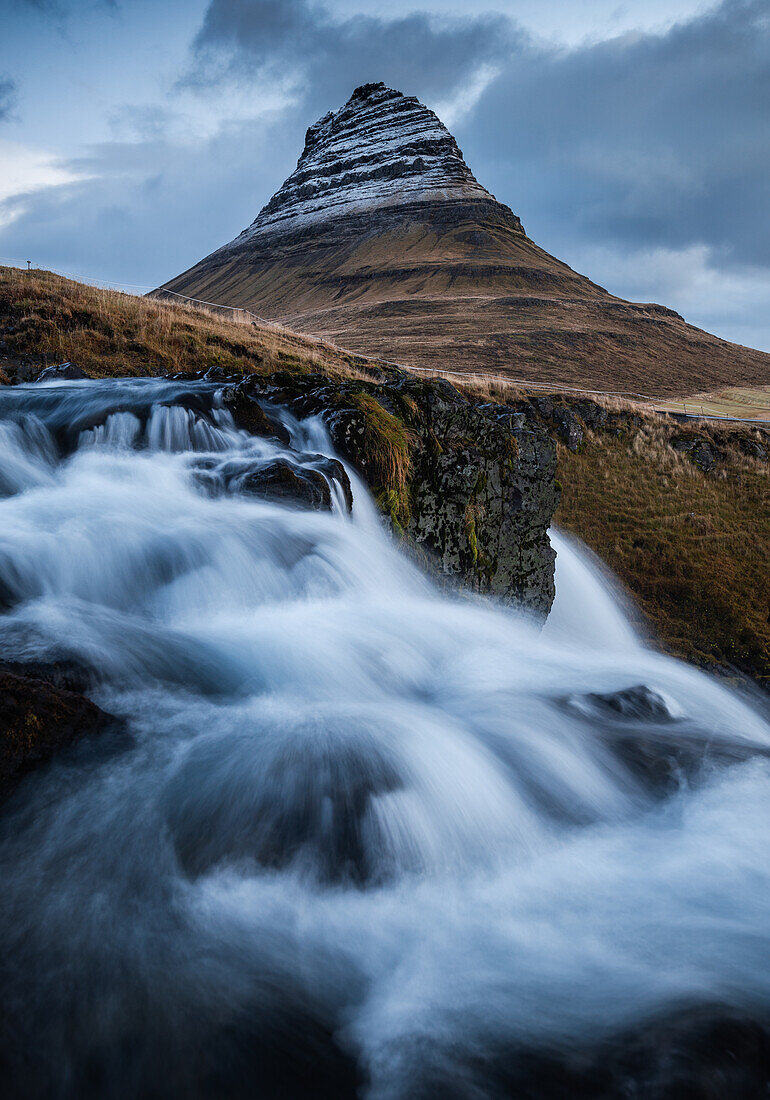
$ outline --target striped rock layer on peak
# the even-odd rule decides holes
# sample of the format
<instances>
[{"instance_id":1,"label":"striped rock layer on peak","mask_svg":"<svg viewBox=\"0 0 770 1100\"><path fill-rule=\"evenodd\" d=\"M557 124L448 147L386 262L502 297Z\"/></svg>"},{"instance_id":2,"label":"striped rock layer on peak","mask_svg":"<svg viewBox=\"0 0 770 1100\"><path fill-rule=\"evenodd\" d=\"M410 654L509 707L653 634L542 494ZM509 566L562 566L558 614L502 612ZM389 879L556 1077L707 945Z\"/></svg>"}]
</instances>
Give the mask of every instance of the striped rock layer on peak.
<instances>
[{"instance_id":1,"label":"striped rock layer on peak","mask_svg":"<svg viewBox=\"0 0 770 1100\"><path fill-rule=\"evenodd\" d=\"M770 384L770 355L732 344L686 324L677 313L660 305L631 303L614 296L537 246L525 233L518 217L476 181L454 139L434 113L417 100L378 83L357 88L346 104L310 127L296 168L248 228L224 246L160 288L225 305L248 308L262 317L362 353L421 368L479 373L659 396L688 395L732 385Z\"/></svg>"},{"instance_id":2,"label":"striped rock layer on peak","mask_svg":"<svg viewBox=\"0 0 770 1100\"><path fill-rule=\"evenodd\" d=\"M341 111L327 114L307 130L304 149L297 166L249 228L225 248L236 247L257 235L295 227L376 208L418 202L471 199L493 200L491 195L478 184L465 163L455 140L434 113L413 97L407 97L380 84L358 87Z\"/></svg>"}]
</instances>

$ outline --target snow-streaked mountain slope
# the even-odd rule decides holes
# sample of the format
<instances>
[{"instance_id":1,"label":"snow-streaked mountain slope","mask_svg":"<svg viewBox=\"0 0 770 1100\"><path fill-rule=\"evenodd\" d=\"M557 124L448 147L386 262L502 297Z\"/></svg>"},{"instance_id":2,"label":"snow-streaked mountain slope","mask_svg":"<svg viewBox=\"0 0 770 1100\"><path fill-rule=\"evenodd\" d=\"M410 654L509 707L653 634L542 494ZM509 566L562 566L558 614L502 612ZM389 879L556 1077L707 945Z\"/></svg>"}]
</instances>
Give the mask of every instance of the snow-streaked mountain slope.
<instances>
[{"instance_id":1,"label":"snow-streaked mountain slope","mask_svg":"<svg viewBox=\"0 0 770 1100\"><path fill-rule=\"evenodd\" d=\"M338 216L413 202L459 199L492 199L491 195L480 186L465 163L456 141L436 115L417 100L377 83L358 87L341 110L327 114L307 130L305 147L296 168L250 226L232 244L239 245L261 233L317 222Z\"/></svg>"}]
</instances>

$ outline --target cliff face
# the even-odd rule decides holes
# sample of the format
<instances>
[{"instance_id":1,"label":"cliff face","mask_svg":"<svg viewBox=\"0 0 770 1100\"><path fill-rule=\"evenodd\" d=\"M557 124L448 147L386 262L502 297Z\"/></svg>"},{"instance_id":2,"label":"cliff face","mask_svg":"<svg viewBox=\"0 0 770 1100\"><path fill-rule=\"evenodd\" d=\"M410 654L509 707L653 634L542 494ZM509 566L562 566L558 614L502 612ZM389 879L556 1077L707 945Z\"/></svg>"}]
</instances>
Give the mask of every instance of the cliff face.
<instances>
[{"instance_id":1,"label":"cliff face","mask_svg":"<svg viewBox=\"0 0 770 1100\"><path fill-rule=\"evenodd\" d=\"M299 376L282 370L266 378L250 377L226 392L225 402L238 424L254 430L253 408L265 400L283 405L300 417L322 415L338 452L358 469L394 530L421 565L441 581L498 597L543 618L549 612L554 596L554 555L547 534L558 501L555 445L541 427L509 406L470 401L446 381L423 381L395 368L375 381L338 381L322 375Z\"/></svg>"},{"instance_id":2,"label":"cliff face","mask_svg":"<svg viewBox=\"0 0 770 1100\"><path fill-rule=\"evenodd\" d=\"M727 385L770 382L770 356L733 345L686 324L678 314L660 305L630 303L615 297L540 248L525 233L518 217L476 181L451 134L428 107L379 83L359 87L339 112L327 114L309 129L297 167L251 225L234 240L161 288L228 305L240 306L299 331L323 337L351 350L422 368L492 372L506 376L665 396L708 391Z\"/></svg>"}]
</instances>

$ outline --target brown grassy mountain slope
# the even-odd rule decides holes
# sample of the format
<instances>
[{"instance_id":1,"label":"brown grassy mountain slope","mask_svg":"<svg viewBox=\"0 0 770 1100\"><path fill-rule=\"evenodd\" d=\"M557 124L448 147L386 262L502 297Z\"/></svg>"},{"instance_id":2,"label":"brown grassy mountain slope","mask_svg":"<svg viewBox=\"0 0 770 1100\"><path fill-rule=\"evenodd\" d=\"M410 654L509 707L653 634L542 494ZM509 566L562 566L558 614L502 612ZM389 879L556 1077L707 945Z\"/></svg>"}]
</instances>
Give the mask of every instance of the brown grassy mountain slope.
<instances>
[{"instance_id":1,"label":"brown grassy mountain slope","mask_svg":"<svg viewBox=\"0 0 770 1100\"><path fill-rule=\"evenodd\" d=\"M310 129L299 165L254 222L240 236L165 285L163 289L244 308L351 349L417 367L478 372L599 389L633 391L657 397L707 392L732 385L762 385L770 382L770 355L724 341L689 325L676 313L660 305L631 303L615 297L543 250L525 235L518 218L475 181L453 139L433 113L413 99L377 84L358 89L338 114L328 116Z\"/></svg>"}]
</instances>

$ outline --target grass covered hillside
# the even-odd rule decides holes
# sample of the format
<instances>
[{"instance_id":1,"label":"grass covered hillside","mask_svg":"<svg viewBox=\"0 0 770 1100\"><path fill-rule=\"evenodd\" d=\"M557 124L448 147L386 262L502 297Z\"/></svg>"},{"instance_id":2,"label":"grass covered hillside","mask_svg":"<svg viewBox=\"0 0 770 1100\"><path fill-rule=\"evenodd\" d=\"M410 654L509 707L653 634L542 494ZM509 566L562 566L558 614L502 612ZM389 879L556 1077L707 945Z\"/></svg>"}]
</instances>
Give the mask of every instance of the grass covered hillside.
<instances>
[{"instance_id":1,"label":"grass covered hillside","mask_svg":"<svg viewBox=\"0 0 770 1100\"><path fill-rule=\"evenodd\" d=\"M283 366L298 370L320 369L333 375L349 375L365 364L354 355L276 326L241 323L197 308L91 287L45 271L0 267L0 382L31 375L48 365L71 360L92 377L119 375L131 376L205 370L217 366L228 372L267 372Z\"/></svg>"},{"instance_id":2,"label":"grass covered hillside","mask_svg":"<svg viewBox=\"0 0 770 1100\"><path fill-rule=\"evenodd\" d=\"M735 667L770 689L770 463L749 453L727 432L705 428L690 433L694 438L720 436L713 448L720 455L711 470L701 469L693 452L676 449L688 435L663 421L644 420L640 427L620 435L590 431L577 454L559 443L559 474L562 485L561 502L555 518L558 525L578 536L595 550L626 586L655 636L670 650L704 667ZM770 436L756 445L770 455Z\"/></svg>"},{"instance_id":3,"label":"grass covered hillside","mask_svg":"<svg viewBox=\"0 0 770 1100\"><path fill-rule=\"evenodd\" d=\"M502 383L478 398L510 403L540 423L557 440L561 493L556 523L588 544L622 580L658 642L668 650L708 668L736 668L770 687L770 612L768 600L770 565L770 430L743 426L682 425L638 407L524 393ZM88 287L45 272L0 268L0 382L27 379L44 366L70 359L93 377L205 370L217 366L228 372L270 373L280 368L292 373L321 372L339 378L364 378L373 366L357 356L277 328L240 323L193 308ZM393 513L392 500L402 501L411 438L406 423L367 396L363 386L355 401L366 418L377 460L378 501L387 514Z\"/></svg>"}]
</instances>

